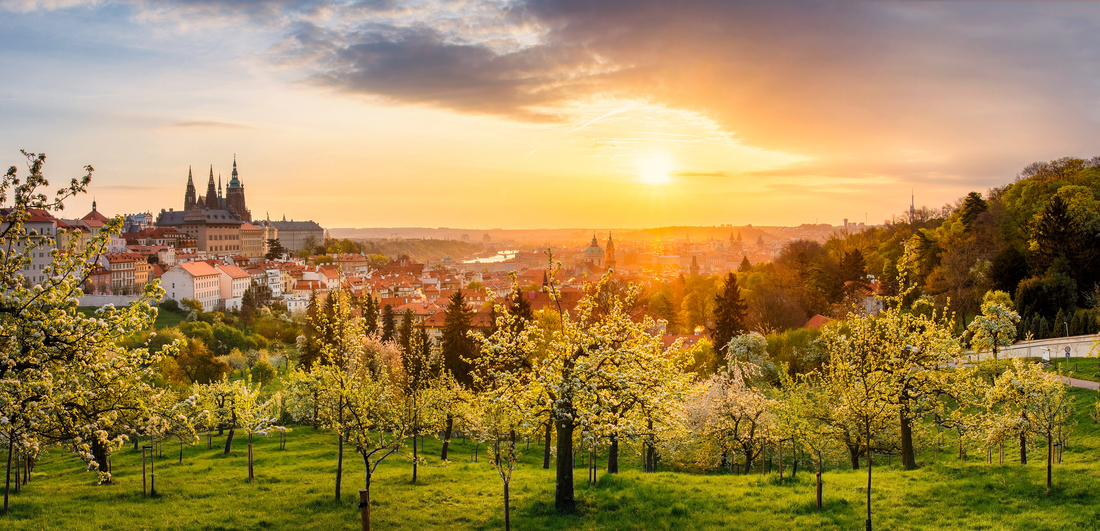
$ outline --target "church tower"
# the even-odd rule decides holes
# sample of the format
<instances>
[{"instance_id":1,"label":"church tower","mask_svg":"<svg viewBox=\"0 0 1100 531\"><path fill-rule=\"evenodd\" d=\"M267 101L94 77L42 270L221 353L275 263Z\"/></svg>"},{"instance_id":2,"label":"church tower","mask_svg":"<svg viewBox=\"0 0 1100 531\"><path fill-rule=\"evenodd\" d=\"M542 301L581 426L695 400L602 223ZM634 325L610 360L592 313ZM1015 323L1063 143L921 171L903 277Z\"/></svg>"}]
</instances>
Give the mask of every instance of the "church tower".
<instances>
[{"instance_id":1,"label":"church tower","mask_svg":"<svg viewBox=\"0 0 1100 531\"><path fill-rule=\"evenodd\" d=\"M613 238L609 231L609 236L607 241L606 256L606 263L608 269L615 269L616 265L615 249L614 245Z\"/></svg>"},{"instance_id":2,"label":"church tower","mask_svg":"<svg viewBox=\"0 0 1100 531\"><path fill-rule=\"evenodd\" d=\"M220 208L218 201L218 195L211 166L209 177L207 190L205 198L205 204L204 208L211 210L215 210Z\"/></svg>"},{"instance_id":3,"label":"church tower","mask_svg":"<svg viewBox=\"0 0 1100 531\"><path fill-rule=\"evenodd\" d=\"M186 188L183 211L189 210L195 206L197 202L196 191L193 181L191 168L189 167L187 187Z\"/></svg>"},{"instance_id":4,"label":"church tower","mask_svg":"<svg viewBox=\"0 0 1100 531\"><path fill-rule=\"evenodd\" d=\"M235 213L240 220L248 222L252 220L251 215L246 206L244 191L244 187L239 178L236 161L234 156L232 175L225 192L225 197L227 208Z\"/></svg>"}]
</instances>

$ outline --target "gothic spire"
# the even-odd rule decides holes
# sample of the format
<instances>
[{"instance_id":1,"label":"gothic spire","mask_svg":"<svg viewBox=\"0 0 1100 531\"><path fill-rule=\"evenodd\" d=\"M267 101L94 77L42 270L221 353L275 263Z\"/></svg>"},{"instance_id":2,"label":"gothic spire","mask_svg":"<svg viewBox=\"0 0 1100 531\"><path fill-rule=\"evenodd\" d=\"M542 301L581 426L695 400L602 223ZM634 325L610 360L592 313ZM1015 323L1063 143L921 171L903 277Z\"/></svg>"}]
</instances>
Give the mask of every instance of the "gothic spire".
<instances>
[{"instance_id":1,"label":"gothic spire","mask_svg":"<svg viewBox=\"0 0 1100 531\"><path fill-rule=\"evenodd\" d=\"M212 210L219 208L218 193L215 183L213 174L212 165L211 166L208 181L207 191L205 198L205 208Z\"/></svg>"},{"instance_id":2,"label":"gothic spire","mask_svg":"<svg viewBox=\"0 0 1100 531\"><path fill-rule=\"evenodd\" d=\"M193 180L191 167L189 165L188 180L185 192L184 211L188 211L196 205L197 201L197 195Z\"/></svg>"}]
</instances>

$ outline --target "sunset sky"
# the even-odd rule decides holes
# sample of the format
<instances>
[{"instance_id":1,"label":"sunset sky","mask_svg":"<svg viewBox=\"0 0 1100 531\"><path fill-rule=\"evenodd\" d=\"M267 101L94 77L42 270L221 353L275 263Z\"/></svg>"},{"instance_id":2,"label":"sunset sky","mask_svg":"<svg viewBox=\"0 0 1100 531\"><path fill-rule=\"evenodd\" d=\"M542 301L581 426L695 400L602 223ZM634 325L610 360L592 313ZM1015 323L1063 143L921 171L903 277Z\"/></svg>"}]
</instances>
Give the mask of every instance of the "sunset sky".
<instances>
[{"instance_id":1,"label":"sunset sky","mask_svg":"<svg viewBox=\"0 0 1100 531\"><path fill-rule=\"evenodd\" d=\"M60 185L88 163L97 168L91 191L107 214L182 207L188 167L193 166L201 193L211 167L227 181L235 153L253 217L314 219L326 227L435 226L480 228L645 227L668 225L841 223L843 218L878 223L907 208L912 189L919 205L939 206L966 194L1010 182L1026 163L1065 156L1100 156L1100 2L937 1L475 1L134 0L0 0L0 164L21 166L19 148L48 154L47 176ZM91 198L69 207L83 215Z\"/></svg>"}]
</instances>

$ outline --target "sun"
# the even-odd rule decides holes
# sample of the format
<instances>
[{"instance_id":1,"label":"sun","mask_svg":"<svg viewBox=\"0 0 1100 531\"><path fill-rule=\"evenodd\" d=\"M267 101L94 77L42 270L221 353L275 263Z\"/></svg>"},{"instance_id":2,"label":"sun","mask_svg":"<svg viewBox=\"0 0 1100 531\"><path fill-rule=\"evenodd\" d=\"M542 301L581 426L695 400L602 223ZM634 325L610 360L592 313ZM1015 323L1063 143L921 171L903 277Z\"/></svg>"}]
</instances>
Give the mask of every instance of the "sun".
<instances>
[{"instance_id":1,"label":"sun","mask_svg":"<svg viewBox=\"0 0 1100 531\"><path fill-rule=\"evenodd\" d=\"M670 174L675 167L675 162L669 154L664 152L659 151L650 153L637 160L638 180L642 183L652 185L660 185L669 183L673 180Z\"/></svg>"}]
</instances>

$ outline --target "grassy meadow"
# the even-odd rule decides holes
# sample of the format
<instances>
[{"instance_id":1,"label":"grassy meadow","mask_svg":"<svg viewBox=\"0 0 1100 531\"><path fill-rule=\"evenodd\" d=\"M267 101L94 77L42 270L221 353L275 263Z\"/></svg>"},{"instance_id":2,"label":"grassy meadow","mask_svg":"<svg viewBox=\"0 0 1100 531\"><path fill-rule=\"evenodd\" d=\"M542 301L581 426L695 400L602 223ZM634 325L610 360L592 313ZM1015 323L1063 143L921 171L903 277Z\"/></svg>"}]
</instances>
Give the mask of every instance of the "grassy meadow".
<instances>
[{"instance_id":1,"label":"grassy meadow","mask_svg":"<svg viewBox=\"0 0 1100 531\"><path fill-rule=\"evenodd\" d=\"M278 435L255 440L256 481L247 483L245 440L238 438L230 456L223 456L218 436L209 450L205 439L183 450L183 464L178 463L180 444L166 441L156 464L156 498L142 498L141 453L127 446L112 458L116 484L101 487L75 456L52 447L35 468L30 485L11 498L11 514L0 520L0 528L85 530L134 529L358 529L357 492L364 480L362 459L346 448L343 501L333 501L336 443L332 434L300 426L287 435L286 450L279 450ZM813 476L803 469L781 482L775 472L766 475L696 474L668 471L644 475L633 456L625 455L620 475L601 474L597 486L588 486L582 457L576 475L577 514L559 515L553 509L554 473L541 468L541 446L533 442L515 473L512 487L513 523L516 529L854 529L863 526L866 472L846 470L843 463L831 465L824 477L824 510L814 509ZM1046 448L1032 451L1027 467L1019 466L1017 448L1005 447L1006 465L985 465L983 452L974 448L966 465L959 460L950 436L934 463L929 449L922 454L920 470L901 471L898 458L875 457L873 500L875 529L1100 529L1100 431L1090 418L1096 393L1076 389L1078 422L1061 464L1055 464L1053 492L1044 490ZM395 455L380 466L372 488L375 529L501 529L503 522L500 480L482 453L480 463L470 462L472 443L455 439L449 466L439 467L439 441L427 438L428 465L421 467L418 484L411 484L411 462Z\"/></svg>"}]
</instances>

